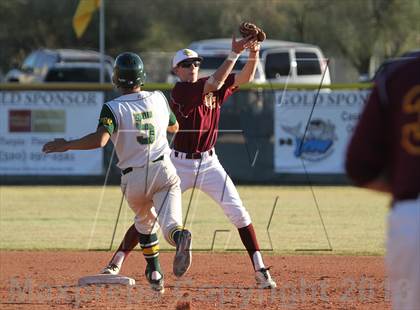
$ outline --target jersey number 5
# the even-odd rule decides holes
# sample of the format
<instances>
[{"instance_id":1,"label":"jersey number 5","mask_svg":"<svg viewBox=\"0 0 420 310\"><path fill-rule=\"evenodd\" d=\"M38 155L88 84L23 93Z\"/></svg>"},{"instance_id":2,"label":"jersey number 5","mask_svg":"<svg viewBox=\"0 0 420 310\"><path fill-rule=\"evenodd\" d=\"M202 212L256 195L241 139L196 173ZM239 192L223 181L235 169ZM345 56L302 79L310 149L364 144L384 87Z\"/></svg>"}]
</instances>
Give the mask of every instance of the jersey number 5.
<instances>
[{"instance_id":1,"label":"jersey number 5","mask_svg":"<svg viewBox=\"0 0 420 310\"><path fill-rule=\"evenodd\" d=\"M140 131L140 135L138 136L137 137L137 142L143 145L148 144L152 144L155 140L155 129L152 123L146 121L152 118L152 112L150 111L146 111L148 112L135 113L134 116L136 128ZM144 134L144 132L145 131L148 133Z\"/></svg>"}]
</instances>

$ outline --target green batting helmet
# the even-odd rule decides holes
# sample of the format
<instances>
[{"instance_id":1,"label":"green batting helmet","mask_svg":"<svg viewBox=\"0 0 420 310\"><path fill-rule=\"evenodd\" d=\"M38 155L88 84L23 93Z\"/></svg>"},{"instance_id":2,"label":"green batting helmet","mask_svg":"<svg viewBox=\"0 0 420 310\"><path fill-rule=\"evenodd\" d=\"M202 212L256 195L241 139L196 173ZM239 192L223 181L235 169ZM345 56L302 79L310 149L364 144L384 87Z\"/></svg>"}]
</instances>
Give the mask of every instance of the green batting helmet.
<instances>
[{"instance_id":1,"label":"green batting helmet","mask_svg":"<svg viewBox=\"0 0 420 310\"><path fill-rule=\"evenodd\" d=\"M119 54L116 59L114 64L112 81L117 87L130 88L137 86L141 86L145 84L146 75L143 62L140 57L136 54L131 52L124 52L126 53Z\"/></svg>"}]
</instances>

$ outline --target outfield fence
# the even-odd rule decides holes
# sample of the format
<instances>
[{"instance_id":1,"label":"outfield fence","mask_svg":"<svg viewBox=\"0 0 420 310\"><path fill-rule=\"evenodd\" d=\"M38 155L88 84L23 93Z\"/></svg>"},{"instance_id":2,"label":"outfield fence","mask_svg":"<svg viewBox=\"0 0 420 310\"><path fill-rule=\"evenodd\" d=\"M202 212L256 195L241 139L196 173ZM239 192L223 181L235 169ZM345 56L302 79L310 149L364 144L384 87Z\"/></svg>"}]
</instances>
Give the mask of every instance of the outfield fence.
<instances>
[{"instance_id":1,"label":"outfield fence","mask_svg":"<svg viewBox=\"0 0 420 310\"><path fill-rule=\"evenodd\" d=\"M321 87L314 85L250 84L240 88L222 107L216 151L228 174L238 183L273 184L347 184L343 166L346 145L361 112L372 84L337 84ZM73 155L43 155L41 149L43 142L60 137L75 138L95 130L102 103L119 96L112 86L93 83L75 84L0 84L0 184L104 184L119 184L120 172L115 165L116 160L111 143L103 151L81 152L69 152ZM144 90L160 89L168 98L172 84L148 84Z\"/></svg>"}]
</instances>

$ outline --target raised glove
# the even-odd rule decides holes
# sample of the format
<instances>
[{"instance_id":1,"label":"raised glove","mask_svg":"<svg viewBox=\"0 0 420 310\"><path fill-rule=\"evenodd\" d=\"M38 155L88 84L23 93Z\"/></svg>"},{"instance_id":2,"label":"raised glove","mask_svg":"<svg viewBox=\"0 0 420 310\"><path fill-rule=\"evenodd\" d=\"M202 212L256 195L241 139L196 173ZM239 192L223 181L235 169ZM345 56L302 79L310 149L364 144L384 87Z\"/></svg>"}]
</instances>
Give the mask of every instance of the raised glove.
<instances>
[{"instance_id":1,"label":"raised glove","mask_svg":"<svg viewBox=\"0 0 420 310\"><path fill-rule=\"evenodd\" d=\"M239 31L240 33L243 37L247 37L251 35L254 36L256 36L258 41L261 42L265 40L266 39L266 35L265 32L254 24L249 22L242 22L239 27Z\"/></svg>"}]
</instances>

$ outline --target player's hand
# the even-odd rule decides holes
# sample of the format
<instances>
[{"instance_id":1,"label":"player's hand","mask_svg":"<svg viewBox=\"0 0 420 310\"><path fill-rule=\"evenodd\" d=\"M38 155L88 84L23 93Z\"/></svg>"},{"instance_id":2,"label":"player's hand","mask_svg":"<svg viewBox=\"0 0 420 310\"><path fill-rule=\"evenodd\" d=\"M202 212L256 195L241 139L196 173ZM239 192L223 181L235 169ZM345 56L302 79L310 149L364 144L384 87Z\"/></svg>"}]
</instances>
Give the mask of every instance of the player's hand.
<instances>
[{"instance_id":1,"label":"player's hand","mask_svg":"<svg viewBox=\"0 0 420 310\"><path fill-rule=\"evenodd\" d=\"M42 150L44 153L63 152L67 151L68 149L68 142L64 139L60 138L58 139L54 139L54 140L47 143L43 146Z\"/></svg>"},{"instance_id":2,"label":"player's hand","mask_svg":"<svg viewBox=\"0 0 420 310\"><path fill-rule=\"evenodd\" d=\"M255 53L259 51L260 49L261 44L259 43L261 42L257 41L249 47L249 51Z\"/></svg>"},{"instance_id":3,"label":"player's hand","mask_svg":"<svg viewBox=\"0 0 420 310\"><path fill-rule=\"evenodd\" d=\"M232 51L238 54L242 53L245 49L250 48L256 41L257 43L257 37L251 35L240 40L236 40L236 38L234 34L233 33L232 40Z\"/></svg>"}]
</instances>

